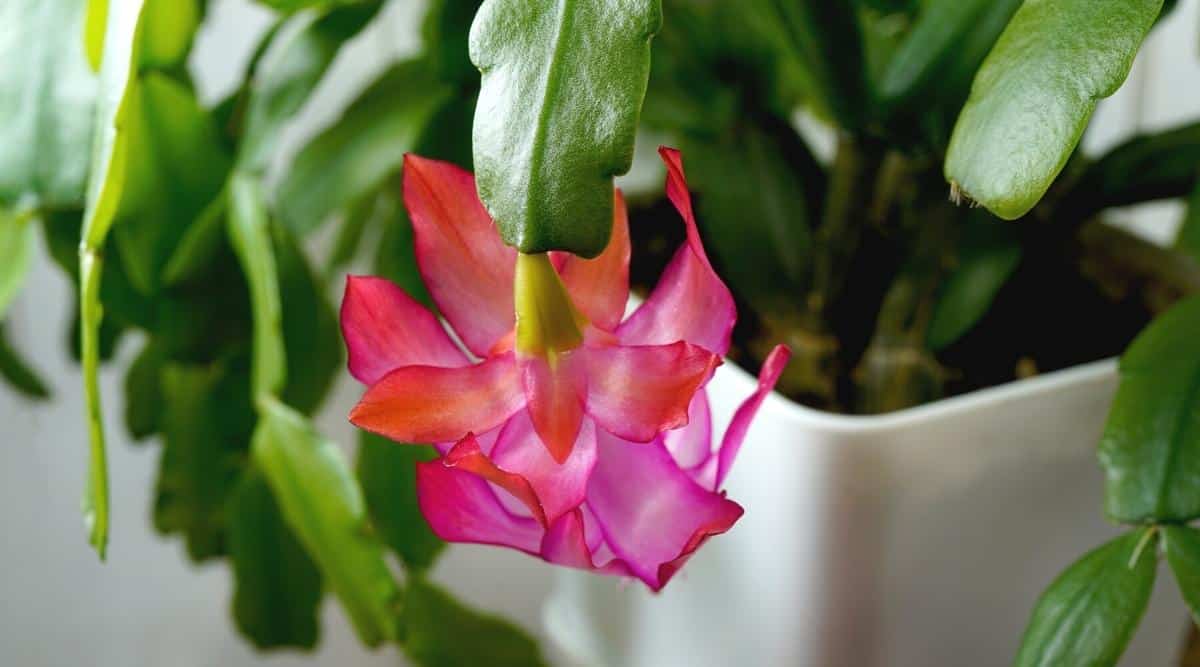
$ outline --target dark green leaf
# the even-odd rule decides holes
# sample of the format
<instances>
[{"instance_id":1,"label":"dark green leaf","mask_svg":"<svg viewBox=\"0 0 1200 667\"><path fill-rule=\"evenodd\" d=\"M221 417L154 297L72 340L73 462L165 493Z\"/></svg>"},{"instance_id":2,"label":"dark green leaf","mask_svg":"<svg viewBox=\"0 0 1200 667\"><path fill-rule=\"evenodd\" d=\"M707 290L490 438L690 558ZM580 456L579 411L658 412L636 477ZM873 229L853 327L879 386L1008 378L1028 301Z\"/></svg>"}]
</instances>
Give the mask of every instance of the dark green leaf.
<instances>
[{"instance_id":1,"label":"dark green leaf","mask_svg":"<svg viewBox=\"0 0 1200 667\"><path fill-rule=\"evenodd\" d=\"M1191 611L1193 617L1200 625L1200 530L1187 526L1162 526L1165 553L1180 590Z\"/></svg>"},{"instance_id":2,"label":"dark green leaf","mask_svg":"<svg viewBox=\"0 0 1200 667\"><path fill-rule=\"evenodd\" d=\"M535 641L522 630L499 617L482 614L466 607L439 588L420 577L412 577L406 590L403 620L404 630L403 650L412 660L423 667L461 667L467 665L487 665L491 667L537 667L545 664Z\"/></svg>"},{"instance_id":3,"label":"dark green leaf","mask_svg":"<svg viewBox=\"0 0 1200 667\"><path fill-rule=\"evenodd\" d=\"M452 83L470 85L477 82L479 74L470 61L468 51L468 38L471 24L482 0L431 0L421 27L421 35L426 55L433 70L441 80Z\"/></svg>"},{"instance_id":4,"label":"dark green leaf","mask_svg":"<svg viewBox=\"0 0 1200 667\"><path fill-rule=\"evenodd\" d=\"M1152 591L1157 563L1154 528L1132 531L1092 551L1063 572L1040 597L1024 636L1021 648L1014 663L1016 667L1049 667L1055 665L1086 665L1100 667L1115 665L1140 622Z\"/></svg>"},{"instance_id":5,"label":"dark green leaf","mask_svg":"<svg viewBox=\"0 0 1200 667\"><path fill-rule=\"evenodd\" d=\"M0 321L2 321L8 307L16 296L25 280L34 248L36 234L35 223L30 214L20 214L0 209Z\"/></svg>"},{"instance_id":6,"label":"dark green leaf","mask_svg":"<svg viewBox=\"0 0 1200 667\"><path fill-rule=\"evenodd\" d=\"M163 443L154 510L154 525L162 533L182 533L186 540L189 557L198 561L226 553L226 505L237 480L254 425L254 414L251 406L248 374L237 357L208 365L199 366L170 363L163 367L161 375L164 411L161 417Z\"/></svg>"},{"instance_id":7,"label":"dark green leaf","mask_svg":"<svg viewBox=\"0 0 1200 667\"><path fill-rule=\"evenodd\" d=\"M1107 476L1105 508L1110 518L1125 523L1136 523L1146 521L1185 521L1200 517L1200 423L1200 352L1196 345L1200 324L1200 296L1194 296L1179 303L1159 317L1136 338L1120 360L1120 381L1100 445L1100 459Z\"/></svg>"},{"instance_id":8,"label":"dark green leaf","mask_svg":"<svg viewBox=\"0 0 1200 667\"><path fill-rule=\"evenodd\" d=\"M193 223L189 225L176 246L163 269L163 283L168 287L191 281L202 275L205 269L218 252L225 237L227 200L224 191L215 197Z\"/></svg>"},{"instance_id":9,"label":"dark green leaf","mask_svg":"<svg viewBox=\"0 0 1200 667\"><path fill-rule=\"evenodd\" d=\"M272 223L271 228L277 267L282 318L281 322L287 362L286 385L282 395L284 402L303 413L310 414L319 406L342 367L342 345L337 315L324 292L324 285L312 271L303 252L282 225Z\"/></svg>"},{"instance_id":10,"label":"dark green leaf","mask_svg":"<svg viewBox=\"0 0 1200 667\"><path fill-rule=\"evenodd\" d=\"M1200 122L1157 133L1137 136L1121 144L1087 166L1083 173L1072 185L1058 208L1072 219L1085 219L1104 208L1184 196L1191 192L1200 162Z\"/></svg>"},{"instance_id":11,"label":"dark green leaf","mask_svg":"<svg viewBox=\"0 0 1200 667\"><path fill-rule=\"evenodd\" d=\"M365 431L360 431L357 472L365 497L372 523L385 543L397 553L410 570L424 571L430 568L446 544L431 531L417 504L415 474L417 462L431 460L437 456L431 447L396 443Z\"/></svg>"},{"instance_id":12,"label":"dark green leaf","mask_svg":"<svg viewBox=\"0 0 1200 667\"><path fill-rule=\"evenodd\" d=\"M428 293L416 262L413 229L405 208L396 196L386 192L381 195L379 205L381 210L379 214L384 228L375 257L374 266L374 273L388 279L402 287L409 295L428 306L433 307L432 300Z\"/></svg>"},{"instance_id":13,"label":"dark green leaf","mask_svg":"<svg viewBox=\"0 0 1200 667\"><path fill-rule=\"evenodd\" d=\"M8 341L5 323L0 320L0 375L14 388L27 397L33 399L48 399L51 393L45 384L20 356Z\"/></svg>"},{"instance_id":14,"label":"dark green leaf","mask_svg":"<svg viewBox=\"0 0 1200 667\"><path fill-rule=\"evenodd\" d=\"M968 331L986 314L997 294L1014 272L1020 262L1022 250L1015 230L1005 223L985 215L969 217L963 229L958 251L957 264L942 286L936 302L926 339L930 348L937 351L953 343Z\"/></svg>"},{"instance_id":15,"label":"dark green leaf","mask_svg":"<svg viewBox=\"0 0 1200 667\"><path fill-rule=\"evenodd\" d=\"M632 162L635 135L650 68L650 39L662 24L661 0L632 0L616 4L599 0L576 0L564 3L530 3L525 0L490 0L482 6L471 29L470 57L483 74L473 133L476 176L480 196L495 219L505 242L528 254L563 249L589 258L601 253L610 238L613 215L613 176L627 172Z\"/></svg>"},{"instance_id":16,"label":"dark green leaf","mask_svg":"<svg viewBox=\"0 0 1200 667\"><path fill-rule=\"evenodd\" d=\"M854 7L844 0L756 0L773 7L778 22L786 31L790 52L800 74L805 80L803 87L809 93L808 102L813 105L818 113L840 127L851 130L859 128L868 118L872 107L868 85L861 33Z\"/></svg>"},{"instance_id":17,"label":"dark green leaf","mask_svg":"<svg viewBox=\"0 0 1200 667\"><path fill-rule=\"evenodd\" d=\"M136 440L142 440L159 431L161 419L165 409L161 376L163 367L167 360L163 346L152 339L146 343L141 352L127 370L124 383L125 397L124 417L128 432Z\"/></svg>"},{"instance_id":18,"label":"dark green leaf","mask_svg":"<svg viewBox=\"0 0 1200 667\"><path fill-rule=\"evenodd\" d=\"M322 593L321 574L285 522L271 491L261 473L252 468L246 471L230 499L229 507L229 552L235 579L233 615L239 631L259 649L290 647L313 649L318 639L318 611Z\"/></svg>"},{"instance_id":19,"label":"dark green leaf","mask_svg":"<svg viewBox=\"0 0 1200 667\"><path fill-rule=\"evenodd\" d=\"M370 532L362 493L337 446L321 437L304 418L273 398L260 398L261 419L253 440L254 460L265 475L287 523L318 565L331 589L340 599L363 642L371 647L397 637L396 613L400 600L400 593L388 569L383 545Z\"/></svg>"},{"instance_id":20,"label":"dark green leaf","mask_svg":"<svg viewBox=\"0 0 1200 667\"><path fill-rule=\"evenodd\" d=\"M1189 199L1186 216L1177 234L1175 242L1175 247L1193 258L1196 262L1200 262L1200 179L1198 179Z\"/></svg>"},{"instance_id":21,"label":"dark green leaf","mask_svg":"<svg viewBox=\"0 0 1200 667\"><path fill-rule=\"evenodd\" d=\"M1014 219L1028 212L1042 197L1075 148L1098 100L1112 94L1127 77L1136 53L1159 12L1163 0L1039 0L1022 4L977 73L970 95L954 129L945 163L945 176L952 186L1004 219Z\"/></svg>"},{"instance_id":22,"label":"dark green leaf","mask_svg":"<svg viewBox=\"0 0 1200 667\"><path fill-rule=\"evenodd\" d=\"M5 0L0 6L0 25L9 26L0 33L0 147L0 204L11 204L24 195L34 196L40 206L78 206L82 204L89 163L97 82L85 58L82 39L85 4L82 0Z\"/></svg>"},{"instance_id":23,"label":"dark green leaf","mask_svg":"<svg viewBox=\"0 0 1200 667\"><path fill-rule=\"evenodd\" d=\"M417 60L397 64L385 72L357 99L348 107L339 120L312 140L297 156L279 190L277 208L284 222L297 233L303 234L317 227L334 213L382 186L386 178L398 172L405 153L412 150L433 113L449 98L450 90L433 78L427 63Z\"/></svg>"},{"instance_id":24,"label":"dark green leaf","mask_svg":"<svg viewBox=\"0 0 1200 667\"><path fill-rule=\"evenodd\" d=\"M244 138L238 154L239 168L258 173L267 166L282 129L304 103L319 82L343 44L361 30L377 12L381 3L376 0L334 7L323 14L297 16L297 25L287 27L273 40L255 69L246 111Z\"/></svg>"},{"instance_id":25,"label":"dark green leaf","mask_svg":"<svg viewBox=\"0 0 1200 667\"><path fill-rule=\"evenodd\" d=\"M326 264L325 273L328 278L354 260L358 253L369 224L374 220L379 198L376 193L371 193L346 208L333 247Z\"/></svg>"}]
</instances>

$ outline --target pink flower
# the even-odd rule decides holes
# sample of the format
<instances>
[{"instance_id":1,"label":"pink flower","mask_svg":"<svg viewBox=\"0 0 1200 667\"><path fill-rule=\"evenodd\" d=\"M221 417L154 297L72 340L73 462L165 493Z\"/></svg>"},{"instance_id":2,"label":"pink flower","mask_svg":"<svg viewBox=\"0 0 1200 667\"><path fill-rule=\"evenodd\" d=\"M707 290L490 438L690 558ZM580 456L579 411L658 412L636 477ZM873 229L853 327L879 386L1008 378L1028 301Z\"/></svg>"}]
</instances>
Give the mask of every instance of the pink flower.
<instances>
[{"instance_id":1,"label":"pink flower","mask_svg":"<svg viewBox=\"0 0 1200 667\"><path fill-rule=\"evenodd\" d=\"M436 317L387 280L358 276L349 279L341 314L351 373L370 387L350 416L355 424L400 442L437 442L443 457L418 467L418 493L423 513L443 540L511 546L559 564L639 578L658 591L705 538L729 530L743 509L717 492L753 416L787 361L788 351L779 347L764 366L759 389L739 410L719 447L713 449L707 398L702 388L726 351L736 315L731 295L710 265L699 239L678 151L660 149L669 171L667 192L687 223L687 238L646 302L627 319L621 319L628 296L629 237L624 202L617 190L612 240L603 254L591 261L567 254L523 256L504 245L475 192L472 175L451 165L410 156L405 161L404 196L414 227L419 269L438 308L473 358L457 345Z\"/></svg>"}]
</instances>

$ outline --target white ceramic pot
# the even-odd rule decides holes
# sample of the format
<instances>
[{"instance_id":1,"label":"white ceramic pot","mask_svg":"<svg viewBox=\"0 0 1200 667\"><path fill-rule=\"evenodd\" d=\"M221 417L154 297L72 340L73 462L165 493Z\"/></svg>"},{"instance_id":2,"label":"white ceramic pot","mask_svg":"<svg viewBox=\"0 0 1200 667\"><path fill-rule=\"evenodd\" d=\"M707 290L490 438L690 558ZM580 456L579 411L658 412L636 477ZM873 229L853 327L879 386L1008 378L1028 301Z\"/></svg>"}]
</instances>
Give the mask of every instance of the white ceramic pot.
<instances>
[{"instance_id":1,"label":"white ceramic pot","mask_svg":"<svg viewBox=\"0 0 1200 667\"><path fill-rule=\"evenodd\" d=\"M1010 664L1038 593L1071 561L1119 532L1102 518L1103 476L1094 452L1116 384L1115 362L1103 361L884 416L852 417L818 413L773 394L765 403L726 485L730 496L746 508L746 514L729 533L710 539L659 596L638 586L574 571L563 571L544 611L547 633L578 664L618 667L726 667L736 665L975 667ZM1162 566L1151 607L1122 664L1142 667L1171 664L1186 629L1187 614L1166 568ZM718 425L754 387L754 378L727 364L709 386Z\"/></svg>"}]
</instances>

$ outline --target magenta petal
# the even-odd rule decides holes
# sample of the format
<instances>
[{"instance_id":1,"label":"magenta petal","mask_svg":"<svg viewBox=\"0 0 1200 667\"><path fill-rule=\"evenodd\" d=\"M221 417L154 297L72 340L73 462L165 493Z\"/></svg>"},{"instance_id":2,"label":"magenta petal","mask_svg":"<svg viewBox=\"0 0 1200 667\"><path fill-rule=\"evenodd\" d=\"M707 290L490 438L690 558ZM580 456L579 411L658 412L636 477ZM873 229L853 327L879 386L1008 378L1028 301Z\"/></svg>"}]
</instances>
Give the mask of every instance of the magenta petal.
<instances>
[{"instance_id":1,"label":"magenta petal","mask_svg":"<svg viewBox=\"0 0 1200 667\"><path fill-rule=\"evenodd\" d=\"M402 366L417 365L449 367L465 365L468 361L466 356L454 343L436 317L396 285L385 279L367 276L348 276L341 308L341 326L348 350L348 366L352 375L365 384L372 385L389 372Z\"/></svg>"},{"instance_id":2,"label":"magenta petal","mask_svg":"<svg viewBox=\"0 0 1200 667\"><path fill-rule=\"evenodd\" d=\"M523 406L525 400L520 385L518 369L512 354L489 358L480 364L458 368L442 368L426 366L407 366L394 370L369 388L361 400L351 411L350 421L359 427L400 442L427 443L457 441L470 432L484 432L499 425Z\"/></svg>"},{"instance_id":3,"label":"magenta petal","mask_svg":"<svg viewBox=\"0 0 1200 667\"><path fill-rule=\"evenodd\" d=\"M712 422L710 408L705 389L700 389L694 396L688 410L688 422L685 426L664 432L662 436L664 445L680 468L689 469L702 463L712 455Z\"/></svg>"},{"instance_id":4,"label":"magenta petal","mask_svg":"<svg viewBox=\"0 0 1200 667\"><path fill-rule=\"evenodd\" d=\"M670 345L636 346L586 347L588 370L587 411L601 427L623 438L647 443L662 431L679 427L687 423L688 409L694 395L721 362L719 357L703 348L680 341Z\"/></svg>"},{"instance_id":5,"label":"magenta petal","mask_svg":"<svg viewBox=\"0 0 1200 667\"><path fill-rule=\"evenodd\" d=\"M584 522L581 510L577 509L565 514L550 526L543 538L541 549L542 558L554 564L619 576L633 576L627 565L619 559L613 559L598 566L595 563L593 554L585 539Z\"/></svg>"},{"instance_id":6,"label":"magenta petal","mask_svg":"<svg viewBox=\"0 0 1200 667\"><path fill-rule=\"evenodd\" d=\"M785 345L777 345L768 356L761 369L756 390L736 411L732 420L724 435L719 449L716 473L711 488L718 489L730 470L743 442L752 421L766 396L772 391L791 355L790 351Z\"/></svg>"},{"instance_id":7,"label":"magenta petal","mask_svg":"<svg viewBox=\"0 0 1200 667\"><path fill-rule=\"evenodd\" d=\"M721 356L728 351L731 333L736 319L736 309L731 293L712 268L700 240L678 151L664 147L659 150L668 168L667 193L684 219L687 230L687 241L676 253L646 302L618 328L618 337L624 344L664 344L682 340L701 346Z\"/></svg>"},{"instance_id":8,"label":"magenta petal","mask_svg":"<svg viewBox=\"0 0 1200 667\"><path fill-rule=\"evenodd\" d=\"M536 520L543 525L547 525L546 516L540 501L531 484L522 476L499 468L481 449L473 434L469 434L445 455L442 461L445 466L465 470L483 478L499 487L524 504Z\"/></svg>"},{"instance_id":9,"label":"magenta petal","mask_svg":"<svg viewBox=\"0 0 1200 667\"><path fill-rule=\"evenodd\" d=\"M601 432L598 436L598 460L589 483L588 504L602 528L607 544L616 556L626 562L633 573L654 590L660 590L678 569L679 565L709 537L726 531L742 516L743 508L723 496L701 487L679 468L659 440L646 444L631 443Z\"/></svg>"},{"instance_id":10,"label":"magenta petal","mask_svg":"<svg viewBox=\"0 0 1200 667\"><path fill-rule=\"evenodd\" d=\"M417 464L416 482L419 507L435 534L446 541L486 544L509 547L533 554L539 554L543 529L534 519L515 516L504 509L486 480L469 472L448 467L440 459Z\"/></svg>"},{"instance_id":11,"label":"magenta petal","mask_svg":"<svg viewBox=\"0 0 1200 667\"><path fill-rule=\"evenodd\" d=\"M538 356L518 357L523 386L532 423L546 449L556 462L562 463L566 461L579 434L584 414L584 401L587 379L583 353L579 349L558 353L552 364L548 359Z\"/></svg>"},{"instance_id":12,"label":"magenta petal","mask_svg":"<svg viewBox=\"0 0 1200 667\"><path fill-rule=\"evenodd\" d=\"M409 155L405 159L403 174L404 199L413 225L416 256L421 273L437 306L469 349L479 356L486 356L496 342L514 327L513 286L516 251L503 243L495 226L477 196L473 175L451 164Z\"/></svg>"},{"instance_id":13,"label":"magenta petal","mask_svg":"<svg viewBox=\"0 0 1200 667\"><path fill-rule=\"evenodd\" d=\"M563 514L577 507L584 501L589 477L596 462L596 429L592 420L584 420L571 453L564 463L559 464L550 456L534 429L527 412L523 411L512 417L504 427L492 451L491 460L501 469L518 475L530 484L548 523L553 523Z\"/></svg>"},{"instance_id":14,"label":"magenta petal","mask_svg":"<svg viewBox=\"0 0 1200 667\"><path fill-rule=\"evenodd\" d=\"M626 206L620 190L615 190L613 230L610 241L603 253L594 259L585 259L568 253L554 253L562 256L559 271L563 281L574 303L594 326L609 332L615 331L623 316L629 292L630 242Z\"/></svg>"}]
</instances>

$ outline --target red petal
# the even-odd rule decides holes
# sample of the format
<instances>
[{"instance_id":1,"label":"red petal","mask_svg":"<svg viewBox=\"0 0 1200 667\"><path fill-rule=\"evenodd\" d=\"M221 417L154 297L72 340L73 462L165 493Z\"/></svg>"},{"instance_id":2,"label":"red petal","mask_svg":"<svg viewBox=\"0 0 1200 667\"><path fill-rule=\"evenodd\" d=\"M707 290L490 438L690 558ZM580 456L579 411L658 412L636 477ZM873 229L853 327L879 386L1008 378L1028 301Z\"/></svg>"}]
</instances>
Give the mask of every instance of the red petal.
<instances>
[{"instance_id":1,"label":"red petal","mask_svg":"<svg viewBox=\"0 0 1200 667\"><path fill-rule=\"evenodd\" d=\"M566 461L579 434L584 412L583 404L587 378L581 349L558 353L553 365L547 360L537 356L523 357L519 360L522 370L522 380L533 425L549 453L559 463Z\"/></svg>"},{"instance_id":2,"label":"red petal","mask_svg":"<svg viewBox=\"0 0 1200 667\"><path fill-rule=\"evenodd\" d=\"M348 276L341 308L341 326L348 350L348 366L352 375L365 384L372 385L389 372L402 366L417 365L449 367L462 366L468 363L466 356L454 343L436 317L396 285L385 279L368 276Z\"/></svg>"},{"instance_id":3,"label":"red petal","mask_svg":"<svg viewBox=\"0 0 1200 667\"><path fill-rule=\"evenodd\" d=\"M694 395L721 362L719 357L703 348L681 341L670 345L638 346L586 347L588 371L587 411L604 429L623 438L647 443L663 431L687 424L689 406Z\"/></svg>"},{"instance_id":4,"label":"red petal","mask_svg":"<svg viewBox=\"0 0 1200 667\"><path fill-rule=\"evenodd\" d=\"M626 206L621 190L615 190L613 230L611 240L602 254L590 260L566 253L560 271L561 277L576 307L596 326L605 331L614 331L621 322L629 295L629 278L630 244Z\"/></svg>"},{"instance_id":5,"label":"red petal","mask_svg":"<svg viewBox=\"0 0 1200 667\"><path fill-rule=\"evenodd\" d=\"M484 432L502 423L524 405L524 397L520 389L518 370L513 356L509 354L489 359L480 364L458 368L441 368L425 366L407 366L393 371L368 389L361 401L351 410L350 421L360 427L400 442L428 443L456 441L469 432Z\"/></svg>"},{"instance_id":6,"label":"red petal","mask_svg":"<svg viewBox=\"0 0 1200 667\"><path fill-rule=\"evenodd\" d=\"M495 343L512 329L514 324L513 283L516 251L503 243L492 220L477 197L473 175L452 164L409 155L405 157L403 186L405 202L413 225L417 260L422 275L437 306L470 350L479 356L485 356Z\"/></svg>"}]
</instances>

